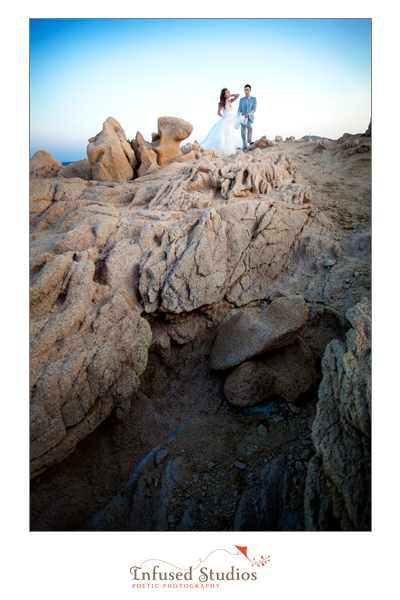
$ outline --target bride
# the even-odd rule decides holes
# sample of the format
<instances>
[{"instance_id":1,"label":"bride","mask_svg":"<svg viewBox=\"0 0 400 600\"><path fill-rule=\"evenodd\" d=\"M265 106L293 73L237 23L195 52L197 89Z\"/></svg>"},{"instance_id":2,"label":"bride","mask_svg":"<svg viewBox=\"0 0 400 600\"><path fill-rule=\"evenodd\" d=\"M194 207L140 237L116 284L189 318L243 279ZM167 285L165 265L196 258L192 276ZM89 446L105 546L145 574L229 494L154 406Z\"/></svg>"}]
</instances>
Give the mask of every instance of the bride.
<instances>
[{"instance_id":1,"label":"bride","mask_svg":"<svg viewBox=\"0 0 400 600\"><path fill-rule=\"evenodd\" d=\"M238 129L240 124L246 124L248 119L240 115L233 115L232 103L237 100L240 94L235 94L231 95L228 88L222 88L220 95L220 101L218 105L218 114L221 118L213 127L208 134L204 141L201 142L201 146L205 149L213 148L222 155L228 156L236 153L236 145L234 141L234 129Z\"/></svg>"}]
</instances>

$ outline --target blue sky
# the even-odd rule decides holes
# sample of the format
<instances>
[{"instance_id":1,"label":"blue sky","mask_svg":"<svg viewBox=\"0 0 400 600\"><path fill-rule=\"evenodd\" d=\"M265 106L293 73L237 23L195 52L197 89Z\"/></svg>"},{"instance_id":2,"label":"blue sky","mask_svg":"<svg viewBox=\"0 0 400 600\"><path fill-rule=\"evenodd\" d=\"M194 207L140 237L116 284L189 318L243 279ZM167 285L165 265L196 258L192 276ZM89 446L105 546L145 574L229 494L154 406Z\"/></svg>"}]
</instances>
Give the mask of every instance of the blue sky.
<instances>
[{"instance_id":1,"label":"blue sky","mask_svg":"<svg viewBox=\"0 0 400 600\"><path fill-rule=\"evenodd\" d=\"M139 130L149 141L160 116L177 116L193 124L193 132L188 141L202 140L217 120L217 105L221 88L226 87L242 96L244 84L250 83L258 104L254 126L254 140L264 135L272 140L276 135L301 137L310 133L335 139L346 133L365 132L371 115L371 19L30 19L30 155L41 149L51 152L59 161L85 159L88 139L101 131L104 120L111 115L117 119L131 140Z\"/></svg>"}]
</instances>

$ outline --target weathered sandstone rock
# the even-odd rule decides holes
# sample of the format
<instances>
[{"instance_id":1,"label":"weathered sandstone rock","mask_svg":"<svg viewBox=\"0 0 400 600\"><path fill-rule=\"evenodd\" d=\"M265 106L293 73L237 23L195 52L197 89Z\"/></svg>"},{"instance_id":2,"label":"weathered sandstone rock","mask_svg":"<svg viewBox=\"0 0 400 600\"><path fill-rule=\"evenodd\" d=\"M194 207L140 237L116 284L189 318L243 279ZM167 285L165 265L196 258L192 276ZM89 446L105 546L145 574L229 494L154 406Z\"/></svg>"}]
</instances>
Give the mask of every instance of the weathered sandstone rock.
<instances>
[{"instance_id":1,"label":"weathered sandstone rock","mask_svg":"<svg viewBox=\"0 0 400 600\"><path fill-rule=\"evenodd\" d=\"M93 281L94 265L90 260L73 261L73 252L55 258L48 266L47 270L37 278L32 295L32 305L38 316L32 319L32 331L34 335L31 348L31 475L36 475L52 464L61 460L73 451L77 443L92 431L117 407L123 414L129 407L132 394L138 389L140 373L144 370L147 360L147 350L151 337L150 328L137 311L132 310L121 295L117 295L99 304L96 300L100 286Z\"/></svg>"},{"instance_id":2,"label":"weathered sandstone rock","mask_svg":"<svg viewBox=\"0 0 400 600\"><path fill-rule=\"evenodd\" d=\"M247 361L231 371L224 385L224 393L231 404L242 407L255 405L277 394L288 402L293 403L316 387L317 375L314 358L311 351L301 338L297 338L294 343L274 351L268 352L258 359Z\"/></svg>"},{"instance_id":3,"label":"weathered sandstone rock","mask_svg":"<svg viewBox=\"0 0 400 600\"><path fill-rule=\"evenodd\" d=\"M141 162L141 156L139 152L138 151L139 148L145 147L149 150L152 150L152 144L144 139L143 135L138 131L134 140L131 140L130 144L136 156L137 162L137 167L140 166Z\"/></svg>"},{"instance_id":4,"label":"weathered sandstone rock","mask_svg":"<svg viewBox=\"0 0 400 600\"><path fill-rule=\"evenodd\" d=\"M182 146L181 145L181 150L182 154L186 154L192 151L193 147L193 144L188 143Z\"/></svg>"},{"instance_id":5,"label":"weathered sandstone rock","mask_svg":"<svg viewBox=\"0 0 400 600\"><path fill-rule=\"evenodd\" d=\"M62 163L54 158L49 152L42 150L36 152L30 160L30 173L37 169L44 167L52 166L53 168L62 166Z\"/></svg>"},{"instance_id":6,"label":"weathered sandstone rock","mask_svg":"<svg viewBox=\"0 0 400 600\"><path fill-rule=\"evenodd\" d=\"M85 180L92 180L92 171L91 166L88 159L83 159L67 165L67 166L62 175L67 178L73 178L78 177Z\"/></svg>"},{"instance_id":7,"label":"weathered sandstone rock","mask_svg":"<svg viewBox=\"0 0 400 600\"><path fill-rule=\"evenodd\" d=\"M239 364L253 357L268 351L290 344L306 324L309 309L303 297L298 296L290 298L278 298L263 310L249 309L234 316L222 327L216 338L210 358L210 369L225 369Z\"/></svg>"},{"instance_id":8,"label":"weathered sandstone rock","mask_svg":"<svg viewBox=\"0 0 400 600\"><path fill-rule=\"evenodd\" d=\"M160 166L164 165L172 159L181 155L180 143L189 137L193 130L193 126L185 120L174 117L160 117L158 120L158 133L155 140L153 141L152 146L157 155L157 161Z\"/></svg>"},{"instance_id":9,"label":"weathered sandstone rock","mask_svg":"<svg viewBox=\"0 0 400 600\"><path fill-rule=\"evenodd\" d=\"M136 166L136 161L135 154L127 140L125 132L119 123L113 117L109 117L103 124L103 128L101 132L94 137L89 139L89 143L87 147L87 153L92 172L92 177L94 180L103 181L128 180L132 179L134 174L133 170Z\"/></svg>"},{"instance_id":10,"label":"weathered sandstone rock","mask_svg":"<svg viewBox=\"0 0 400 600\"><path fill-rule=\"evenodd\" d=\"M332 242L327 223L311 203L310 189L295 180L296 172L288 155L275 149L267 151L257 148L252 152L227 159L212 150L203 152L196 163L171 163L133 181L95 181L73 176L31 181L32 236L31 242L32 304L32 397L35 419L33 475L39 473L67 455L116 408L120 414L133 398L150 343L148 322L143 322L141 312L160 313L179 319L179 325L159 331L151 320L155 334L154 349L165 365L174 365L181 343L191 348L199 338L207 340L192 355L209 354L215 333L211 335L204 319L185 321L187 315L198 308L206 310L223 301L229 310L263 299L277 290L288 269L301 262L302 270ZM90 366L103 344L111 365L99 374L101 389L92 382ZM133 328L133 342L122 348L119 344L121 328L128 327L128 320ZM93 328L106 312L109 331L100 340ZM126 381L126 399L121 400L120 381ZM125 367L135 374L121 378ZM193 366L193 361L186 356L181 362ZM138 343L142 351L131 350ZM67 364L67 350L72 362Z\"/></svg>"},{"instance_id":11,"label":"weathered sandstone rock","mask_svg":"<svg viewBox=\"0 0 400 600\"><path fill-rule=\"evenodd\" d=\"M311 530L370 530L371 524L371 328L371 304L366 298L347 312L347 317L352 326L347 335L345 344L337 340L332 341L326 349L322 364L323 378L319 390L319 401L312 431L312 437L317 453L309 464L305 497L305 507L306 529Z\"/></svg>"},{"instance_id":12,"label":"weathered sandstone rock","mask_svg":"<svg viewBox=\"0 0 400 600\"><path fill-rule=\"evenodd\" d=\"M41 179L46 179L62 177L67 167L63 165L62 166L58 166L54 164L49 164L51 165L46 165L38 168L30 172L30 180Z\"/></svg>"},{"instance_id":13,"label":"weathered sandstone rock","mask_svg":"<svg viewBox=\"0 0 400 600\"><path fill-rule=\"evenodd\" d=\"M159 168L157 161L157 156L154 151L150 149L145 145L139 145L137 149L138 161L140 165L137 171L137 176L141 177L150 173Z\"/></svg>"},{"instance_id":14,"label":"weathered sandstone rock","mask_svg":"<svg viewBox=\"0 0 400 600\"><path fill-rule=\"evenodd\" d=\"M157 239L148 240L141 264L140 292L147 312L158 310L174 312L186 311L221 300L226 295L227 300L240 306L253 300L265 297L269 284L283 269L294 241L305 225L311 210L308 204L311 196L309 188L292 182L295 174L286 153L265 155L258 148L251 156L237 157L230 161L224 161L213 149L205 152L195 164L177 171L162 185L149 203L149 209L187 211L195 209L204 209L200 217L186 222L170 223L157 231ZM229 202L212 209L217 189ZM260 194L257 203L240 200L252 194Z\"/></svg>"},{"instance_id":15,"label":"weathered sandstone rock","mask_svg":"<svg viewBox=\"0 0 400 600\"><path fill-rule=\"evenodd\" d=\"M277 145L276 141L269 140L266 136L262 136L260 139L256 140L256 141L253 145L248 148L251 150L253 150L257 148L263 149L269 147L273 147Z\"/></svg>"}]
</instances>

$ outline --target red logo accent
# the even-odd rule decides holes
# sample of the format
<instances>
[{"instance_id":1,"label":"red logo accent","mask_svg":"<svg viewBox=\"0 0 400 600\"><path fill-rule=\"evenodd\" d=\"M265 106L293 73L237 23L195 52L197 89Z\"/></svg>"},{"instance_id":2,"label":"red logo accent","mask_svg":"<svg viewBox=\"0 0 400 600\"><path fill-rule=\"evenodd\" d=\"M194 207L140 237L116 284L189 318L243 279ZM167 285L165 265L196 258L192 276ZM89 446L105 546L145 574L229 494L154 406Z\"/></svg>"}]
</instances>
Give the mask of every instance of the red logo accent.
<instances>
[{"instance_id":1,"label":"red logo accent","mask_svg":"<svg viewBox=\"0 0 400 600\"><path fill-rule=\"evenodd\" d=\"M252 562L252 566L263 566L268 562L270 562L270 555L266 558L265 559L262 555L260 561L256 561L256 559L250 560L247 554L247 547L243 547L235 545L236 548L251 562Z\"/></svg>"}]
</instances>

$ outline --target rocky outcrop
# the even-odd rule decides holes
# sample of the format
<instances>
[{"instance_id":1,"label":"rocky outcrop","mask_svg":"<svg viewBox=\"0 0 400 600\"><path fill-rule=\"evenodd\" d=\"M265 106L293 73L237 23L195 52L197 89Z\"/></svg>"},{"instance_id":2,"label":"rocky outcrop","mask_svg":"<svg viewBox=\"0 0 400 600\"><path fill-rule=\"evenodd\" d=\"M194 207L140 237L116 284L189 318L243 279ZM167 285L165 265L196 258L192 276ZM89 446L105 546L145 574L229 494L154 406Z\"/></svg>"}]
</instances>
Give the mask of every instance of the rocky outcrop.
<instances>
[{"instance_id":1,"label":"rocky outcrop","mask_svg":"<svg viewBox=\"0 0 400 600\"><path fill-rule=\"evenodd\" d=\"M152 146L157 156L157 161L160 166L163 166L173 159L182 155L180 147L180 143L191 135L194 126L182 119L174 117L160 117L158 120L158 133L153 141Z\"/></svg>"},{"instance_id":2,"label":"rocky outcrop","mask_svg":"<svg viewBox=\"0 0 400 600\"><path fill-rule=\"evenodd\" d=\"M84 180L92 180L92 169L88 159L84 159L71 163L67 166L62 174L66 178L73 178L78 177Z\"/></svg>"},{"instance_id":3,"label":"rocky outcrop","mask_svg":"<svg viewBox=\"0 0 400 600\"><path fill-rule=\"evenodd\" d=\"M54 158L49 152L42 150L38 150L33 156L30 160L30 172L32 172L43 167L51 167L53 168L62 166L62 163Z\"/></svg>"},{"instance_id":4,"label":"rocky outcrop","mask_svg":"<svg viewBox=\"0 0 400 600\"><path fill-rule=\"evenodd\" d=\"M87 153L92 175L92 179L99 181L104 181L129 180L133 179L136 162L135 154L127 140L125 132L115 118L109 117L103 124L103 128L101 132L95 136L89 139L89 143L87 147Z\"/></svg>"},{"instance_id":5,"label":"rocky outcrop","mask_svg":"<svg viewBox=\"0 0 400 600\"><path fill-rule=\"evenodd\" d=\"M182 146L181 147L182 154L190 154L193 152L196 159L200 158L201 154L204 152L204 148L196 141L192 144L188 143Z\"/></svg>"},{"instance_id":6,"label":"rocky outcrop","mask_svg":"<svg viewBox=\"0 0 400 600\"><path fill-rule=\"evenodd\" d=\"M352 326L347 335L345 344L336 339L327 346L322 364L323 378L319 390L319 401L312 431L312 437L317 453L309 464L305 497L305 507L306 529L311 530L347 530L365 531L371 529L371 339L371 307L368 299L364 299L347 313L347 317Z\"/></svg>"},{"instance_id":7,"label":"rocky outcrop","mask_svg":"<svg viewBox=\"0 0 400 600\"><path fill-rule=\"evenodd\" d=\"M278 298L265 308L259 309L250 309L244 312L240 312L229 320L220 330L214 344L210 359L210 369L226 369L239 364L253 357L268 351L288 345L295 339L306 323L309 310L303 297L295 297Z\"/></svg>"},{"instance_id":8,"label":"rocky outcrop","mask_svg":"<svg viewBox=\"0 0 400 600\"><path fill-rule=\"evenodd\" d=\"M158 120L158 132L152 134L152 142L147 142L143 137L141 133L137 132L135 140L132 140L131 145L135 153L139 167L137 176L141 177L150 173L160 167L168 164L172 162L185 162L192 161L199 158L203 149L196 141L194 144L186 144L182 149L180 145L182 141L188 138L192 132L193 126L185 120L174 117L160 117Z\"/></svg>"},{"instance_id":9,"label":"rocky outcrop","mask_svg":"<svg viewBox=\"0 0 400 600\"><path fill-rule=\"evenodd\" d=\"M129 522L140 528L147 514L149 526L184 530L192 527L231 528L240 497L260 479L258 461L269 462L282 451L283 438L288 458L281 470L285 473L295 454L299 478L313 452L301 446L300 433L305 434L315 410L312 396L302 397L311 387L325 346L337 333L339 317L330 330L334 314L344 318L344 306L353 305L368 277L369 245L366 231L340 237L329 214L321 210L321 197L312 202L311 192L288 154L274 144L227 158L193 145L161 167L153 145L162 145L158 132L149 143L138 134L129 147L144 156L136 167L137 179L101 181L83 178L88 163L67 168L74 177L31 178L32 405L32 473L35 478L35 505L47 527L63 521L63 510L72 512L76 501L86 516L101 508L123 487L142 458L158 443L165 450L164 442L173 430L201 416L204 420L193 448L186 437L183 445L195 454L208 443L222 465L218 477L198 464L196 468L222 488L217 500L227 498L226 482L232 481L228 520L222 508L215 519L191 504L190 485L192 464L180 463L172 445L168 454L148 461L132 505L143 511ZM209 357L219 331L238 315L246 313L262 330L263 314L285 303L296 305L299 315L309 307L316 315L313 323L292 315L292 308L282 312L283 330L277 312L269 344L225 370L209 369ZM254 420L252 439L238 449L250 419ZM282 415L262 412L279 401ZM53 500L53 476L60 486L56 506ZM81 475L82 448L87 449L85 475ZM288 519L296 511L279 501ZM226 418L233 417L229 440L226 435ZM287 527L282 514L271 527ZM254 406L257 397L270 400L265 406ZM182 479L171 483L171 469ZM164 491L171 500L167 509L163 503ZM84 517L68 520L76 528ZM249 346L252 342L244 327L243 338ZM251 462L254 446L258 446L258 457ZM202 489L199 484L197 502L202 504ZM41 505L45 480L47 502ZM312 155L315 161L332 151ZM214 437L216 420L220 425L219 434ZM96 456L96 473L89 458ZM238 515L237 528L246 527ZM218 461L208 454L206 464ZM238 405L233 408L226 396ZM306 154L313 149L304 144Z\"/></svg>"},{"instance_id":10,"label":"rocky outcrop","mask_svg":"<svg viewBox=\"0 0 400 600\"><path fill-rule=\"evenodd\" d=\"M62 165L62 163L54 158L49 152L42 150L36 152L30 160L30 180L39 179L45 179L54 178L62 176L65 171L66 167Z\"/></svg>"},{"instance_id":11,"label":"rocky outcrop","mask_svg":"<svg viewBox=\"0 0 400 600\"><path fill-rule=\"evenodd\" d=\"M139 387L139 375L147 364L147 351L151 338L151 332L147 322L142 319L139 312L128 305L122 294L112 296L94 281L95 266L92 260L81 257L78 262L74 261L74 252L68 251L47 260L34 276L31 289L32 325L31 366L31 461L32 475L36 475L52 464L61 460L74 450L78 442L92 431L117 407L122 417L129 407L132 395Z\"/></svg>"},{"instance_id":12,"label":"rocky outcrop","mask_svg":"<svg viewBox=\"0 0 400 600\"><path fill-rule=\"evenodd\" d=\"M157 156L155 152L146 145L138 145L137 151L138 161L139 167L137 171L137 176L140 177L147 175L159 168L157 161Z\"/></svg>"},{"instance_id":13,"label":"rocky outcrop","mask_svg":"<svg viewBox=\"0 0 400 600\"><path fill-rule=\"evenodd\" d=\"M258 359L246 361L231 371L225 382L224 389L224 394L231 404L243 407L256 405L267 399L277 395L291 403L295 403L311 391L317 385L317 373L314 358L310 349L302 339L298 338L295 342L277 350L268 352Z\"/></svg>"},{"instance_id":14,"label":"rocky outcrop","mask_svg":"<svg viewBox=\"0 0 400 600\"><path fill-rule=\"evenodd\" d=\"M207 150L196 164L175 173L165 185L161 186L148 205L150 209L186 212L192 209L202 209L199 219L148 227L142 234L147 246L141 260L140 292L147 312L161 311L178 313L226 299L238 307L265 296L270 283L283 269L294 241L309 219L311 192L305 185L291 183L294 176L289 158L285 153L265 155L259 150L247 157L236 157L227 163L213 150ZM229 202L223 203L213 201L217 193ZM259 195L255 203L243 199L253 194Z\"/></svg>"}]
</instances>

